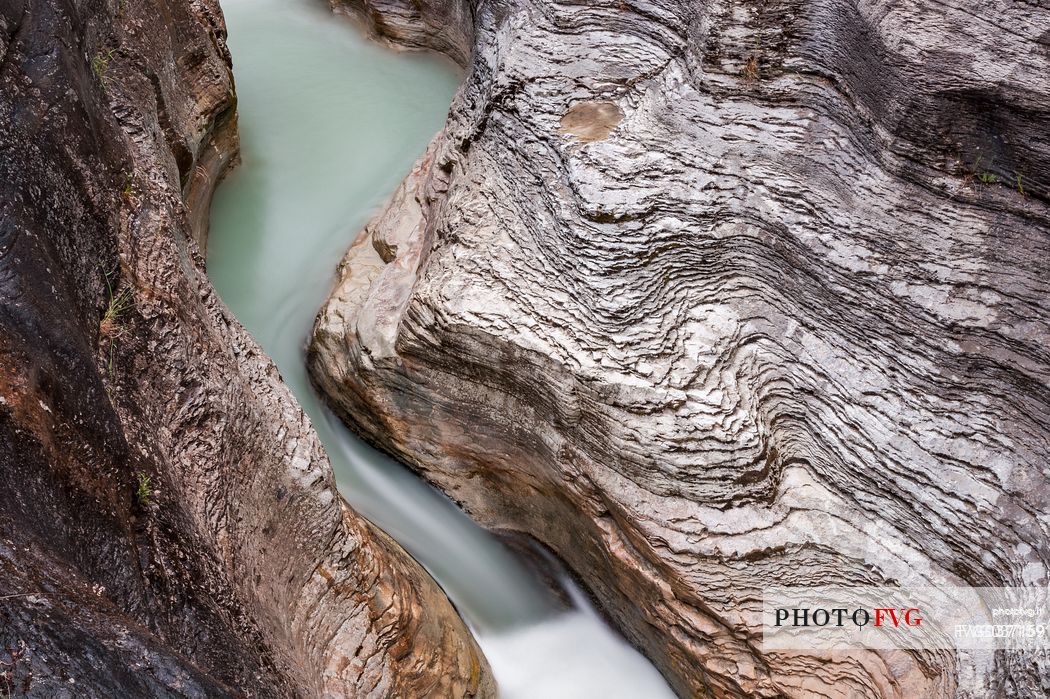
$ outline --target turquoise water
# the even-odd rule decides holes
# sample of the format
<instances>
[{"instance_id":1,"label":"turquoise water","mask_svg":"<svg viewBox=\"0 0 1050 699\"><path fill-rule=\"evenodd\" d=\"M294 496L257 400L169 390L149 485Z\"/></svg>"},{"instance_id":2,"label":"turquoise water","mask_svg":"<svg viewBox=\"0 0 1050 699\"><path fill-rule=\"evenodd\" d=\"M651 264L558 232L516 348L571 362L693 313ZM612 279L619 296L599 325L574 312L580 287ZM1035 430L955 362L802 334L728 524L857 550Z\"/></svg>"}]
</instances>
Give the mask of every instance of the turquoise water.
<instances>
[{"instance_id":1,"label":"turquoise water","mask_svg":"<svg viewBox=\"0 0 1050 699\"><path fill-rule=\"evenodd\" d=\"M576 609L565 613L546 587L495 539L400 464L363 444L329 413L313 392L305 370L304 348L314 317L333 284L335 267L359 230L391 194L442 124L460 77L454 67L431 56L392 52L366 41L354 27L307 0L223 0L239 98L242 165L220 186L212 206L208 256L208 272L221 297L274 361L312 421L329 453L340 491L354 508L393 536L431 572L475 632L505 697L658 697L671 695L653 667L604 625L575 590Z\"/></svg>"}]
</instances>

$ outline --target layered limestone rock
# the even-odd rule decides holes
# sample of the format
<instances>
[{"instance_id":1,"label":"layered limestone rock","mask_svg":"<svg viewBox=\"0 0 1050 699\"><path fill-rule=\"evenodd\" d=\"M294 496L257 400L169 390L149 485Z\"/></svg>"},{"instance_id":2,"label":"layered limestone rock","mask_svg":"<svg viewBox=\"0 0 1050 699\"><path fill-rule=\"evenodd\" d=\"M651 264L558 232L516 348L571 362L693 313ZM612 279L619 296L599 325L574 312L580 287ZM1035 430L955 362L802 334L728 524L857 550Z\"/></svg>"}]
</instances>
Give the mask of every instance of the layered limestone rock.
<instances>
[{"instance_id":1,"label":"layered limestone rock","mask_svg":"<svg viewBox=\"0 0 1050 699\"><path fill-rule=\"evenodd\" d=\"M329 465L318 438L273 366L219 300L205 275L201 247L211 192L236 151L235 101L222 16L214 0L5 0L0 12L0 695L53 697L236 696L484 696L494 694L488 667L461 621L434 582L400 547L348 509L335 490Z\"/></svg>"},{"instance_id":2,"label":"layered limestone rock","mask_svg":"<svg viewBox=\"0 0 1050 699\"><path fill-rule=\"evenodd\" d=\"M683 696L975 697L1044 695L1049 664L1025 654L981 659L938 653L787 654L763 651L757 631L763 591L774 584L1046 585L1050 441L1050 138L1050 10L1032 3L696 2L500 0L466 3L369 0L361 12L376 31L416 47L440 26L439 50L454 36L470 37L448 53L471 59L445 129L386 210L362 234L344 261L337 286L317 322L310 361L313 376L345 420L367 438L407 460L486 525L530 533L555 550L589 586L610 617L653 659Z\"/></svg>"}]
</instances>

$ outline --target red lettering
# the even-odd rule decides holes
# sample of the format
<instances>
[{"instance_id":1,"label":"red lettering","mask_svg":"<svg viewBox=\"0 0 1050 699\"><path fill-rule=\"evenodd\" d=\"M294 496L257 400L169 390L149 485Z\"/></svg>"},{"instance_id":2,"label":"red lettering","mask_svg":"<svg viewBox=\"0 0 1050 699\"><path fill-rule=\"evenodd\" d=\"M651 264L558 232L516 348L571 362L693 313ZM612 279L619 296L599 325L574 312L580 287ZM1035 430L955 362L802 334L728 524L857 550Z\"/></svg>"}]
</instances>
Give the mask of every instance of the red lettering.
<instances>
[{"instance_id":1,"label":"red lettering","mask_svg":"<svg viewBox=\"0 0 1050 699\"><path fill-rule=\"evenodd\" d=\"M893 626L898 628L899 624L899 621L897 617L897 610L893 608L874 608L875 616L875 621L874 626L881 627L884 619L884 614L888 613Z\"/></svg>"}]
</instances>

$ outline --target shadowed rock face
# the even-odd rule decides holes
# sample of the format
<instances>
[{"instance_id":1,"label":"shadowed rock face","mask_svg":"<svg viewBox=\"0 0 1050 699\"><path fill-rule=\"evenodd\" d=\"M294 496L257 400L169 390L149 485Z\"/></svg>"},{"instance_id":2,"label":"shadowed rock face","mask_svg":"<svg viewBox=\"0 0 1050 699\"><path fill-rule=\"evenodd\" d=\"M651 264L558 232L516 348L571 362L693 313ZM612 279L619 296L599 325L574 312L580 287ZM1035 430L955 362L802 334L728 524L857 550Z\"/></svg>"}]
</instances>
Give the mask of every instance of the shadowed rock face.
<instances>
[{"instance_id":1,"label":"shadowed rock face","mask_svg":"<svg viewBox=\"0 0 1050 699\"><path fill-rule=\"evenodd\" d=\"M204 274L200 247L212 189L236 152L235 103L223 22L215 1L4 0L0 5L0 664L0 695L53 697L236 696L481 696L493 694L487 666L466 629L434 582L396 544L349 511L335 490L326 456L308 421L268 360L221 304Z\"/></svg>"},{"instance_id":2,"label":"shadowed rock face","mask_svg":"<svg viewBox=\"0 0 1050 699\"><path fill-rule=\"evenodd\" d=\"M756 635L763 589L773 584L1046 585L1050 444L1050 209L1050 10L1029 3L690 2L497 0L467 5L374 0L363 13L377 30L415 47L436 27L474 39L449 53L472 58L446 128L386 211L366 229L343 263L340 281L317 321L311 360L312 374L345 419L366 437L406 459L486 525L529 532L553 548L584 579L612 618L649 654L683 696L1040 696L1050 679L1043 659L1022 655L982 663L948 654L855 654L824 658L761 652Z\"/></svg>"}]
</instances>

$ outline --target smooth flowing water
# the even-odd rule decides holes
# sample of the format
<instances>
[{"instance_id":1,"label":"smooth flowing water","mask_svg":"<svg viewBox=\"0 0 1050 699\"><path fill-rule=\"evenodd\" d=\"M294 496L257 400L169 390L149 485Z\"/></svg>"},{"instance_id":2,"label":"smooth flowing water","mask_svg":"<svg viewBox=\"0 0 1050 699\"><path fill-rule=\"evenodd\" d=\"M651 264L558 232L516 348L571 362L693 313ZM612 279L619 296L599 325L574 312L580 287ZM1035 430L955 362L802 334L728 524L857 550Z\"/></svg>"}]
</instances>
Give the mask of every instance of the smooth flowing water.
<instances>
[{"instance_id":1,"label":"smooth flowing water","mask_svg":"<svg viewBox=\"0 0 1050 699\"><path fill-rule=\"evenodd\" d=\"M405 467L362 443L327 410L312 390L305 370L304 345L315 315L331 287L336 265L361 227L392 192L442 124L460 76L453 67L432 56L395 53L368 42L356 29L309 0L223 0L239 100L242 165L221 185L213 202L208 253L208 272L222 298L272 358L311 419L329 453L340 490L354 508L397 539L434 576L472 628L490 662L504 697L537 699L597 697L660 697L672 695L656 670L604 624L577 589L564 581L575 608L566 612L550 590L503 545Z\"/></svg>"}]
</instances>

